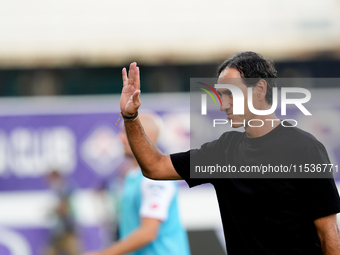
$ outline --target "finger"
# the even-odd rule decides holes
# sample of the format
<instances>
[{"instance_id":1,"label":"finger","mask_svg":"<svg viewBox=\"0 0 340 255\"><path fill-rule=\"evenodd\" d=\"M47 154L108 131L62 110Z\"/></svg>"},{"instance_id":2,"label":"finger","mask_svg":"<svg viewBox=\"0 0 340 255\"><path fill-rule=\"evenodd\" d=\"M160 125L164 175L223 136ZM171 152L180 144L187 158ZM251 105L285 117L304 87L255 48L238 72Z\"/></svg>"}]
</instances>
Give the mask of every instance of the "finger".
<instances>
[{"instance_id":1,"label":"finger","mask_svg":"<svg viewBox=\"0 0 340 255\"><path fill-rule=\"evenodd\" d=\"M122 69L122 73L123 87L124 87L128 85L128 81L126 68L125 67Z\"/></svg>"},{"instance_id":2,"label":"finger","mask_svg":"<svg viewBox=\"0 0 340 255\"><path fill-rule=\"evenodd\" d=\"M140 90L136 90L133 94L132 97L133 103L135 106L139 106L141 104L140 100L140 96L141 92Z\"/></svg>"},{"instance_id":3,"label":"finger","mask_svg":"<svg viewBox=\"0 0 340 255\"><path fill-rule=\"evenodd\" d=\"M135 88L138 90L140 90L140 73L138 65L136 68L135 75Z\"/></svg>"},{"instance_id":4,"label":"finger","mask_svg":"<svg viewBox=\"0 0 340 255\"><path fill-rule=\"evenodd\" d=\"M129 78L131 78L132 66L132 62L129 67L128 76L128 85L132 85L131 84L132 79Z\"/></svg>"},{"instance_id":5,"label":"finger","mask_svg":"<svg viewBox=\"0 0 340 255\"><path fill-rule=\"evenodd\" d=\"M128 84L129 85L133 86L134 84L135 67L135 62L133 62L132 64L131 62L129 69Z\"/></svg>"}]
</instances>

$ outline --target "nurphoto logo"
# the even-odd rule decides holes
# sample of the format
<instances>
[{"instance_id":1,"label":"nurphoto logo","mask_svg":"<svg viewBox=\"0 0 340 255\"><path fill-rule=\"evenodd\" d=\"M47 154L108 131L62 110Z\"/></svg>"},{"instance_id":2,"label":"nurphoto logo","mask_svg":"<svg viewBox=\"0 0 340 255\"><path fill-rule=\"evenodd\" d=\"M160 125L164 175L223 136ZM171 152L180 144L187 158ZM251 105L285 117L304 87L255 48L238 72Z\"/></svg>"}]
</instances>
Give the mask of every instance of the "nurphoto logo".
<instances>
[{"instance_id":1,"label":"nurphoto logo","mask_svg":"<svg viewBox=\"0 0 340 255\"><path fill-rule=\"evenodd\" d=\"M294 105L305 115L313 115L307 110L303 104L307 103L311 99L311 95L310 91L304 88L292 87L281 87L281 115L285 116L288 103L289 104ZM241 89L234 85L228 84L216 84L213 86L217 89L229 89L233 97L233 115L244 115L244 95ZM272 90L272 104L270 109L264 110L258 110L254 108L252 100L252 87L248 87L247 91L248 95L247 105L250 111L255 114L261 116L268 115L274 113L277 108L278 102L278 90L275 86ZM217 105L216 101L209 89L215 94L219 100L222 106L222 101L219 95L215 89L211 86L205 83L199 82L201 84L207 87L208 89L199 88L207 93L201 95L201 115L207 115L207 94L211 97L216 105ZM257 119L252 119L248 121L248 125L252 127L262 127L264 124L263 120ZM214 119L213 124L214 128L217 124L224 124L228 123L228 119ZM288 93L302 94L305 97L291 99L286 97ZM273 126L274 121L280 121L279 119L266 119L266 121L271 121ZM293 119L288 119L296 123L291 126L297 126L297 121ZM259 125L252 125L254 121L262 123ZM283 122L289 120L287 119L280 122L284 126ZM245 120L242 124L246 125ZM232 125L232 120L230 120L230 124Z\"/></svg>"}]
</instances>

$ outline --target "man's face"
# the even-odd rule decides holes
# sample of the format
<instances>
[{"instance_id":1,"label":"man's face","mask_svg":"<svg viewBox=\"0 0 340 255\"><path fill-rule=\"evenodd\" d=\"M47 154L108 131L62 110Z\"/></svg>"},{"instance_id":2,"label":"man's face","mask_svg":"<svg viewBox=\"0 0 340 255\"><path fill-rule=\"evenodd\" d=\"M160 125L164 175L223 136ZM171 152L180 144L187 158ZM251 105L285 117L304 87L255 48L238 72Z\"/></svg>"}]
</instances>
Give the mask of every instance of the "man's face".
<instances>
[{"instance_id":1,"label":"man's face","mask_svg":"<svg viewBox=\"0 0 340 255\"><path fill-rule=\"evenodd\" d=\"M120 132L119 136L124 148L124 152L125 156L129 157L133 157L133 154L129 145L125 130L124 129L123 125L120 130Z\"/></svg>"},{"instance_id":2,"label":"man's face","mask_svg":"<svg viewBox=\"0 0 340 255\"><path fill-rule=\"evenodd\" d=\"M227 118L233 122L232 127L247 126L248 121L253 118L253 113L251 113L248 107L247 100L247 86L243 83L242 78L240 73L237 69L231 68L227 68L223 71L222 71L218 79L218 84L230 84L235 86L242 90L244 97L244 115L233 115L233 96L230 90L221 88L217 89L222 101L222 106L221 104L220 110L226 112ZM245 119L245 126L243 123Z\"/></svg>"}]
</instances>

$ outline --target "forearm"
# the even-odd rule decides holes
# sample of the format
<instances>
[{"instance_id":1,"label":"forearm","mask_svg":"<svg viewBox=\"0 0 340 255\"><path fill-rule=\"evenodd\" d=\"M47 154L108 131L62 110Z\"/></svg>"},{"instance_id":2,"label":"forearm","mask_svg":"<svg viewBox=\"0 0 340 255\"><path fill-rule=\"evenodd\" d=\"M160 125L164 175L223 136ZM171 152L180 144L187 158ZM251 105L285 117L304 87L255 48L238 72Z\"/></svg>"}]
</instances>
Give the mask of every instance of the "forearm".
<instances>
[{"instance_id":1,"label":"forearm","mask_svg":"<svg viewBox=\"0 0 340 255\"><path fill-rule=\"evenodd\" d=\"M141 229L137 229L137 230L133 232L126 238L117 242L113 245L101 252L101 255L119 255L126 254L139 249L148 244L154 240L155 236L149 233L144 233L146 232Z\"/></svg>"},{"instance_id":2,"label":"forearm","mask_svg":"<svg viewBox=\"0 0 340 255\"><path fill-rule=\"evenodd\" d=\"M324 255L335 255L340 254L340 234L339 229L337 224L337 220L336 213L332 215L326 216L315 220L314 223L316 227L319 238L321 243L322 249Z\"/></svg>"},{"instance_id":3,"label":"forearm","mask_svg":"<svg viewBox=\"0 0 340 255\"><path fill-rule=\"evenodd\" d=\"M321 235L319 236L323 252L324 255L336 255L340 254L340 238L339 231L338 229L334 229L334 231L332 235Z\"/></svg>"}]
</instances>

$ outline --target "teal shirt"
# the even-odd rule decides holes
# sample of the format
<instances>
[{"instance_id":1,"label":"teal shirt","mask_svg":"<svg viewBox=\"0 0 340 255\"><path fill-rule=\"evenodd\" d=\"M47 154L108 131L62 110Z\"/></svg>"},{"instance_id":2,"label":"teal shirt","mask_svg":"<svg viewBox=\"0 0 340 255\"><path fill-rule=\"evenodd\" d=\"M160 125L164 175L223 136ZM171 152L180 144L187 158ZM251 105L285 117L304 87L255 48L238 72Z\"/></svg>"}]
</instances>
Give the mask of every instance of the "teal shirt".
<instances>
[{"instance_id":1,"label":"teal shirt","mask_svg":"<svg viewBox=\"0 0 340 255\"><path fill-rule=\"evenodd\" d=\"M128 173L125 180L123 192L119 225L120 233L120 238L124 238L140 226L141 218L145 217L158 219L162 221L156 239L136 252L130 253L132 255L189 255L190 253L188 241L186 233L180 221L177 202L178 192L178 188L176 183L172 181L156 181L145 178L139 169L136 169Z\"/></svg>"}]
</instances>

